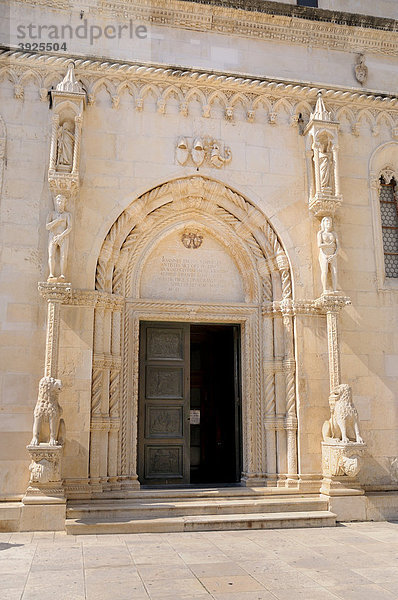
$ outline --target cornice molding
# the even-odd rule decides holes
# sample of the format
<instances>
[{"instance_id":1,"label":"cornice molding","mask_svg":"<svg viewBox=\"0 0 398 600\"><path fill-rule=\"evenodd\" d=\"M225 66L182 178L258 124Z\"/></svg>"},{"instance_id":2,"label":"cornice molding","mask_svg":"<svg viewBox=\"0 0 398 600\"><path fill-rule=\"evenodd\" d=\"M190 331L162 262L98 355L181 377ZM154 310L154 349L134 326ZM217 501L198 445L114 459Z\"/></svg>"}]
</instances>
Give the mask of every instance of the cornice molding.
<instances>
[{"instance_id":1,"label":"cornice molding","mask_svg":"<svg viewBox=\"0 0 398 600\"><path fill-rule=\"evenodd\" d=\"M166 115L168 102L177 98L182 116L188 116L190 100L196 100L202 104L202 117L210 117L213 105L220 104L225 107L224 118L229 121L245 118L249 122L255 121L257 109L262 108L268 112L268 120L273 125L278 124L278 113L280 109L289 111L291 126L298 126L300 113L304 122L308 119L319 91L323 91L323 96L336 121L344 113L350 124L352 133L358 136L361 121L369 126L374 136L378 134L381 119L386 119L394 137L398 122L398 96L384 92L363 92L350 88L326 87L279 79L261 78L239 74L210 72L202 70L177 68L170 66L95 59L87 59L81 56L62 56L51 54L41 54L0 47L0 78L7 78L14 84L15 99L24 99L24 84L35 82L40 98L46 101L48 89L55 86L64 75L71 58L76 64L76 75L86 91L89 104L94 104L97 92L104 88L110 96L110 106L117 110L120 104L120 95L126 93L133 97L136 111L142 111L145 107L145 98L151 94L156 96L158 113ZM237 116L235 108L244 106L245 116Z\"/></svg>"},{"instance_id":2,"label":"cornice molding","mask_svg":"<svg viewBox=\"0 0 398 600\"><path fill-rule=\"evenodd\" d=\"M138 22L199 31L211 31L291 44L299 44L337 50L381 53L388 55L398 55L398 35L396 23L393 19L386 19L318 9L311 9L254 0L243 2L236 0L224 0L222 5L211 0L182 1L178 0L99 0L96 6L90 5L90 16L104 16L123 19L130 18ZM71 11L74 7L69 0L20 0L21 4Z\"/></svg>"}]
</instances>

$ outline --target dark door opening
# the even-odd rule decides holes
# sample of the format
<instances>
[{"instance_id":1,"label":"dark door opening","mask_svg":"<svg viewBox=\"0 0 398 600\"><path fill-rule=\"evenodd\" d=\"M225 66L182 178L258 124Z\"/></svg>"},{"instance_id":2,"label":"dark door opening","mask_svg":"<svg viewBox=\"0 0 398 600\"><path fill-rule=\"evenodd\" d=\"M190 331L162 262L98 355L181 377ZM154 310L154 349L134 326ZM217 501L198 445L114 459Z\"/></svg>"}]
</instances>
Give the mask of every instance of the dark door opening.
<instances>
[{"instance_id":1,"label":"dark door opening","mask_svg":"<svg viewBox=\"0 0 398 600\"><path fill-rule=\"evenodd\" d=\"M191 325L187 323L153 323L141 323L140 337L138 475L140 483L144 485L223 484L240 482L241 470L241 425L239 357L240 347L240 327L233 325Z\"/></svg>"},{"instance_id":2,"label":"dark door opening","mask_svg":"<svg viewBox=\"0 0 398 600\"><path fill-rule=\"evenodd\" d=\"M191 325L190 330L190 477L191 483L229 483L238 482L240 478L240 424L239 391L236 387L238 382L235 373L235 362L237 327L217 325Z\"/></svg>"}]
</instances>

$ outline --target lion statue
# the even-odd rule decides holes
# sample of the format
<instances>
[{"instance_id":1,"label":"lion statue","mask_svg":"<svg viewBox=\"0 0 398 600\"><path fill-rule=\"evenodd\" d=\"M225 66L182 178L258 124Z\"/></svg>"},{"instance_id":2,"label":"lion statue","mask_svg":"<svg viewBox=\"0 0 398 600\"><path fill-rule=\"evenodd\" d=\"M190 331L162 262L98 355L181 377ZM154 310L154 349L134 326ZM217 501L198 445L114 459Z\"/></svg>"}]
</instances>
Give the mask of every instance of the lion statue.
<instances>
[{"instance_id":1,"label":"lion statue","mask_svg":"<svg viewBox=\"0 0 398 600\"><path fill-rule=\"evenodd\" d=\"M49 440L49 446L55 446L63 442L59 438L61 431L64 427L64 422L61 418L62 410L58 402L58 394L62 387L61 381L52 377L43 377L39 383L39 390L37 402L34 411L33 437L30 445L38 447L40 438L41 428L43 422L48 422L50 431Z\"/></svg>"},{"instance_id":2,"label":"lion statue","mask_svg":"<svg viewBox=\"0 0 398 600\"><path fill-rule=\"evenodd\" d=\"M344 444L350 441L349 437L354 438L357 443L365 443L360 435L358 413L352 401L352 391L350 386L346 384L341 384L330 394L329 401L331 412L331 418L323 424L322 430L323 440L327 441L331 439L340 439Z\"/></svg>"}]
</instances>

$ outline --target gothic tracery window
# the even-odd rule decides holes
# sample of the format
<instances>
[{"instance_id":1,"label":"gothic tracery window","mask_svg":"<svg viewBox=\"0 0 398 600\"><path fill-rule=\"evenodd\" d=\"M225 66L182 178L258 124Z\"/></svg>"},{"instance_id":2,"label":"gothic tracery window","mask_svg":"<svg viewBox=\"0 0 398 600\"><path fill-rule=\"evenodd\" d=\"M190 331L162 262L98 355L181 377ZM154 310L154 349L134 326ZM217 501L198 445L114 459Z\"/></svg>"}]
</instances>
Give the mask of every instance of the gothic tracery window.
<instances>
[{"instance_id":1,"label":"gothic tracery window","mask_svg":"<svg viewBox=\"0 0 398 600\"><path fill-rule=\"evenodd\" d=\"M380 208L384 254L385 272L387 278L398 278L398 193L396 182L394 177L386 178L382 175L380 178Z\"/></svg>"}]
</instances>

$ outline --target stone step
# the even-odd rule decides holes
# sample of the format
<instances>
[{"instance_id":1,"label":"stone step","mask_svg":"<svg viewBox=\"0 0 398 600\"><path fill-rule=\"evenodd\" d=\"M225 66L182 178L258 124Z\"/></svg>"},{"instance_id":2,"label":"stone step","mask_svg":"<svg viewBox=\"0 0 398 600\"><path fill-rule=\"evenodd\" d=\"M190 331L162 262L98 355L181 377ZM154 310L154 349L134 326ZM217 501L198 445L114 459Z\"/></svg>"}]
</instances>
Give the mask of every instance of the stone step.
<instances>
[{"instance_id":1,"label":"stone step","mask_svg":"<svg viewBox=\"0 0 398 600\"><path fill-rule=\"evenodd\" d=\"M336 525L336 515L329 511L319 511L287 512L282 512L247 514L233 514L167 517L147 519L128 519L124 520L102 519L77 519L67 518L66 523L66 530L68 534L76 535L83 534L101 534L148 533L221 530L292 528L307 527L331 527Z\"/></svg>"},{"instance_id":2,"label":"stone step","mask_svg":"<svg viewBox=\"0 0 398 600\"><path fill-rule=\"evenodd\" d=\"M106 501L113 502L114 500L147 498L202 498L233 497L237 498L254 497L256 496L263 497L285 498L286 496L299 497L308 497L312 494L298 492L297 487L289 488L267 487L245 487L237 485L229 487L224 486L218 487L192 487L194 486L173 488L168 487L160 488L142 488L138 490L117 492L117 491L104 492L97 498L94 496L91 502L101 502ZM68 504L81 504L81 500L70 500ZM316 498L316 493L311 496Z\"/></svg>"},{"instance_id":3,"label":"stone step","mask_svg":"<svg viewBox=\"0 0 398 600\"><path fill-rule=\"evenodd\" d=\"M204 515L222 515L286 512L324 511L328 509L327 501L317 498L260 498L256 497L244 498L221 497L217 498L140 498L134 501L95 502L82 504L68 504L67 517L74 519L100 519L107 518L112 520L129 517L133 519L153 518Z\"/></svg>"},{"instance_id":4,"label":"stone step","mask_svg":"<svg viewBox=\"0 0 398 600\"><path fill-rule=\"evenodd\" d=\"M0 532L11 532L18 531L20 522L22 508L23 506L22 502L0 502Z\"/></svg>"}]
</instances>

